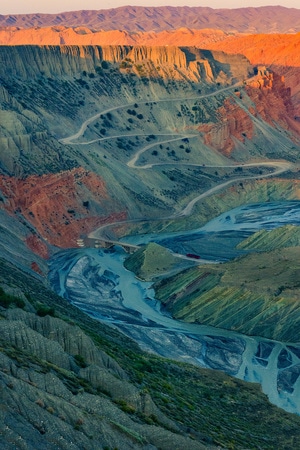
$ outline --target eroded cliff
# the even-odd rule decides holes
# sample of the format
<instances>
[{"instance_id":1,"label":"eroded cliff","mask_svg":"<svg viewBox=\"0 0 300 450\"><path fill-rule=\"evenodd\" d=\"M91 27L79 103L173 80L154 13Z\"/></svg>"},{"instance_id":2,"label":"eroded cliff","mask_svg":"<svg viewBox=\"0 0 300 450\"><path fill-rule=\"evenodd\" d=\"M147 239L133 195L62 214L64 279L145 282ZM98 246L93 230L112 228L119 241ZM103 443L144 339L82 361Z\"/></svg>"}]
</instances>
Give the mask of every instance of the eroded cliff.
<instances>
[{"instance_id":1,"label":"eroded cliff","mask_svg":"<svg viewBox=\"0 0 300 450\"><path fill-rule=\"evenodd\" d=\"M113 63L123 63L123 68L136 73L145 71L147 75L160 77L158 65L173 71L178 79L185 79L183 75L189 75L190 80L199 81L204 75L204 81L215 82L228 81L233 78L240 79L247 78L252 71L251 67L247 59L241 55L226 55L222 52L209 52L200 50L193 47L161 46L156 47L150 46L123 46L117 45L95 46L62 45L60 46L1 46L0 62L5 68L6 76L19 76L24 79L38 77L42 74L46 76L65 76L84 72L96 74L97 66L100 70L102 61ZM146 68L134 66L137 64L145 64ZM180 74L182 69L185 74ZM28 61L33 62L28 65Z\"/></svg>"},{"instance_id":2,"label":"eroded cliff","mask_svg":"<svg viewBox=\"0 0 300 450\"><path fill-rule=\"evenodd\" d=\"M2 207L18 220L24 220L31 224L31 229L26 240L27 245L34 251L42 256L47 257L46 243L60 247L76 247L76 241L82 235L86 235L96 227L111 221L125 219L126 211L108 195L104 181L98 176L81 168L53 175L31 176L24 180L13 177L0 176L0 189L2 196ZM43 239L43 243L31 233L38 232Z\"/></svg>"}]
</instances>

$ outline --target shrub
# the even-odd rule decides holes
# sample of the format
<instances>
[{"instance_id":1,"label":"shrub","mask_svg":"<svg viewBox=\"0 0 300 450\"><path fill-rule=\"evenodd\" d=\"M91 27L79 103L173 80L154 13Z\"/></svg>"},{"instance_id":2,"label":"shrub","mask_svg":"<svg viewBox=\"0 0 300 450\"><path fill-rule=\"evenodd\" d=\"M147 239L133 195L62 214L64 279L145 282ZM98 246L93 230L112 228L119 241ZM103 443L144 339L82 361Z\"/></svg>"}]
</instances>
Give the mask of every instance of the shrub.
<instances>
[{"instance_id":1,"label":"shrub","mask_svg":"<svg viewBox=\"0 0 300 450\"><path fill-rule=\"evenodd\" d=\"M0 306L7 308L12 305L16 306L20 308L24 308L25 306L25 302L21 298L14 296L10 295L6 293L5 292L1 286L0 289Z\"/></svg>"},{"instance_id":2,"label":"shrub","mask_svg":"<svg viewBox=\"0 0 300 450\"><path fill-rule=\"evenodd\" d=\"M53 307L49 307L45 305L39 304L41 305L38 305L36 310L36 314L41 317L45 317L47 315L54 317L55 315L55 310Z\"/></svg>"},{"instance_id":3,"label":"shrub","mask_svg":"<svg viewBox=\"0 0 300 450\"><path fill-rule=\"evenodd\" d=\"M37 405L43 408L45 407L44 401L40 398L38 398L35 402Z\"/></svg>"},{"instance_id":4,"label":"shrub","mask_svg":"<svg viewBox=\"0 0 300 450\"><path fill-rule=\"evenodd\" d=\"M101 65L103 69L108 69L109 67L109 65L107 61L103 61L102 60Z\"/></svg>"},{"instance_id":5,"label":"shrub","mask_svg":"<svg viewBox=\"0 0 300 450\"><path fill-rule=\"evenodd\" d=\"M74 354L74 359L76 363L79 367L83 368L87 367L87 365L82 355L78 354L76 354L75 356Z\"/></svg>"},{"instance_id":6,"label":"shrub","mask_svg":"<svg viewBox=\"0 0 300 450\"><path fill-rule=\"evenodd\" d=\"M103 75L103 71L101 67L97 66L95 69L96 73L99 75Z\"/></svg>"}]
</instances>

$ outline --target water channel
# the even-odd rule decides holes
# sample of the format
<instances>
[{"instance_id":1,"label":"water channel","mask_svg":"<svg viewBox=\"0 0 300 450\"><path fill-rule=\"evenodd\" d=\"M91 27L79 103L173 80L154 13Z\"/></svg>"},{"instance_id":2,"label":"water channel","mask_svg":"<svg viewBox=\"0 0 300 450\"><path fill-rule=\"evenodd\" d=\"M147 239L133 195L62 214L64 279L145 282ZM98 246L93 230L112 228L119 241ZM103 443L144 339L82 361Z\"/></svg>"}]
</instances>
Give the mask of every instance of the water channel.
<instances>
[{"instance_id":1,"label":"water channel","mask_svg":"<svg viewBox=\"0 0 300 450\"><path fill-rule=\"evenodd\" d=\"M177 321L161 312L159 302L155 300L151 283L138 281L133 274L124 268L123 263L126 255L121 248L116 247L112 250L85 248L62 251L56 254L50 263L50 280L55 291L90 315L117 328L128 336L132 337L143 349L167 357L226 372L234 376L248 381L260 383L271 402L291 412L300 414L300 343L287 344L256 337L249 337L237 333L206 326L196 325ZM127 238L128 242L138 245L153 241L161 244L178 253L195 253L211 262L228 260L240 254L235 247L241 240L260 229L270 229L287 224L300 225L300 201L290 201L258 204L239 207L225 213L198 229L189 232L132 236Z\"/></svg>"}]
</instances>

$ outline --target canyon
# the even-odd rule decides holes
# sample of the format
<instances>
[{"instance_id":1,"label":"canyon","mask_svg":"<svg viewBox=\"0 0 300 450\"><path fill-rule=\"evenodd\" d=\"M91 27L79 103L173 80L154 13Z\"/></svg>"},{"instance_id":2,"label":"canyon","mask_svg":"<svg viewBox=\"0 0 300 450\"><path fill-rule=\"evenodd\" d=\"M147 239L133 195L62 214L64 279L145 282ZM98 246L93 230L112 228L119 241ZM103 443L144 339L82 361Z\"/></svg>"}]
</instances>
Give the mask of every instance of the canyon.
<instances>
[{"instance_id":1,"label":"canyon","mask_svg":"<svg viewBox=\"0 0 300 450\"><path fill-rule=\"evenodd\" d=\"M280 442L280 448L297 448L299 417L271 405L257 387L238 378L262 384L265 392L264 369L274 368L269 398L289 411L298 412L299 347L298 278L299 225L296 213L300 199L299 178L300 118L298 10L276 7L233 9L226 27L220 11L200 8L141 8L127 7L111 11L25 16L0 16L0 171L1 389L9 409L0 408L3 426L0 431L10 449L21 439L31 448L38 443L45 448L65 448L71 437L75 448L198 448L270 448ZM274 229L255 229L259 207L268 218L272 209L279 211ZM254 220L236 236L230 228L236 207L245 208L237 213L237 224L244 213ZM117 242L141 247L128 257ZM221 225L225 235L212 235L214 219ZM206 247L194 235L202 226L206 237ZM199 25L205 11L209 16L208 26ZM280 214L288 219L278 228ZM251 19L243 29L245 13ZM209 369L221 369L236 378ZM263 419L257 425L257 409ZM169 16L174 27L165 26ZM279 427L274 433L274 419Z\"/></svg>"}]
</instances>

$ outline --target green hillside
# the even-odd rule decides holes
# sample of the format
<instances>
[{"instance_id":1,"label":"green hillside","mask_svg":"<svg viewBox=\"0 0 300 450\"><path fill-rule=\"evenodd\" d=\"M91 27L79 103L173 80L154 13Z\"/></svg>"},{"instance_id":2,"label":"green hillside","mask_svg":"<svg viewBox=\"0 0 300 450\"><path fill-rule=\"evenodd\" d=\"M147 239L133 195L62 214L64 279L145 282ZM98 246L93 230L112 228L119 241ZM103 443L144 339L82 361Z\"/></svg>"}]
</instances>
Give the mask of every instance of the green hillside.
<instances>
[{"instance_id":1,"label":"green hillside","mask_svg":"<svg viewBox=\"0 0 300 450\"><path fill-rule=\"evenodd\" d=\"M271 250L289 247L300 247L300 227L293 225L285 225L287 226L280 227L273 230L261 230L255 233L245 240L238 244L237 248L242 249L248 250L255 249L253 250L269 251Z\"/></svg>"},{"instance_id":2,"label":"green hillside","mask_svg":"<svg viewBox=\"0 0 300 450\"><path fill-rule=\"evenodd\" d=\"M171 271L179 271L193 264L193 263L174 256L172 254L168 249L155 243L149 243L127 258L124 264L127 269L135 273L140 278L144 280L152 280L158 277L166 276Z\"/></svg>"},{"instance_id":3,"label":"green hillside","mask_svg":"<svg viewBox=\"0 0 300 450\"><path fill-rule=\"evenodd\" d=\"M175 318L189 322L195 322L233 330L249 335L257 335L278 340L292 342L298 342L300 338L300 284L299 273L300 269L299 254L299 247L292 247L265 253L251 254L224 264L199 266L158 282L154 285L156 292L156 298L162 301Z\"/></svg>"}]
</instances>

